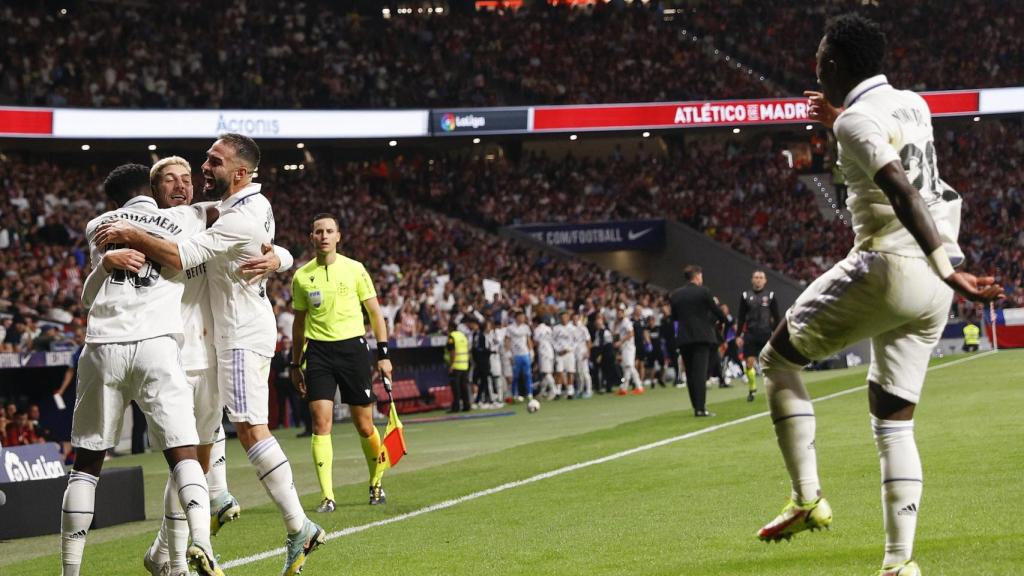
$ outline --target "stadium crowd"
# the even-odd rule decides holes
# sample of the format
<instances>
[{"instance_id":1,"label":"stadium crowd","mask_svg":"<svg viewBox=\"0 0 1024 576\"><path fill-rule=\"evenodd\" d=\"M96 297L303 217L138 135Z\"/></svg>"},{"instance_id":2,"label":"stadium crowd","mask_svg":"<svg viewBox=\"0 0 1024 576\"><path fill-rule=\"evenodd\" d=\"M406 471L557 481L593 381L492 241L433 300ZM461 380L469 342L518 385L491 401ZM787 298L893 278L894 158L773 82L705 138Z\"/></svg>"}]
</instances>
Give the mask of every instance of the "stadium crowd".
<instances>
[{"instance_id":1,"label":"stadium crowd","mask_svg":"<svg viewBox=\"0 0 1024 576\"><path fill-rule=\"evenodd\" d=\"M783 3L760 0L725 2L706 0L693 5L680 17L695 33L708 35L715 46L751 65L792 92L798 93L816 86L814 53L828 18L849 11L858 11L880 23L891 42L886 68L887 78L896 86L917 91L1008 86L1018 86L1024 83L1024 5L1013 0L975 0L936 3L925 0L909 0L898 2L867 2L863 0L832 0L825 2Z\"/></svg>"},{"instance_id":2,"label":"stadium crowd","mask_svg":"<svg viewBox=\"0 0 1024 576\"><path fill-rule=\"evenodd\" d=\"M890 57L889 76L895 85L920 90L1019 85L1024 79L1024 6L1011 0L954 2L935 6L922 0L866 5L860 0L837 0L809 5L781 5L761 0L696 3L667 18L660 3L621 5L617 1L583 8L551 7L540 1L518 11L454 11L408 14L358 13L340 3L308 0L298 9L282 0L274 10L239 2L213 12L197 0L167 4L116 3L60 8L48 2L11 4L0 9L0 29L7 41L0 55L0 103L50 106L152 108L373 108L591 103L758 97L797 93L815 86L814 50L827 17L849 9L863 10L883 23L889 36L902 38Z\"/></svg>"},{"instance_id":3,"label":"stadium crowd","mask_svg":"<svg viewBox=\"0 0 1024 576\"><path fill-rule=\"evenodd\" d=\"M681 38L677 27L663 21L660 10L637 3L630 8L602 5L586 10L550 7L538 2L531 10L413 15L359 15L341 3L310 0L300 5L278 0L275 8L238 3L213 11L203 2L189 0L167 4L95 4L63 14L50 3L26 3L0 8L0 31L7 40L0 58L0 103L45 106L152 108L373 108L581 103L769 96L773 92L755 75L728 66L704 52L704 47Z\"/></svg>"}]
</instances>

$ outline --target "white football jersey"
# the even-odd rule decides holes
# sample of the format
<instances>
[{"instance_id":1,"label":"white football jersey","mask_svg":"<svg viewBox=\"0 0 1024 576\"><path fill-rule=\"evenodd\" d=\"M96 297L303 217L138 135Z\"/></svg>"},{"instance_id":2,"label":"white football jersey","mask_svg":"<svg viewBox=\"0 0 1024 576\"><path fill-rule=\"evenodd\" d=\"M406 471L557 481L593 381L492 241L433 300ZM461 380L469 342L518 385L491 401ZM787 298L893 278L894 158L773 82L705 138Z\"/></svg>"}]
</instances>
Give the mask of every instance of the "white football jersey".
<instances>
[{"instance_id":1,"label":"white football jersey","mask_svg":"<svg viewBox=\"0 0 1024 576\"><path fill-rule=\"evenodd\" d=\"M181 342L183 333L181 310L181 300L184 289L184 274L147 260L138 274L116 269L105 279L92 299L89 311L86 338L87 343L111 343L139 341L170 334ZM97 247L94 241L96 230L104 222L123 219L150 234L174 242L179 242L202 231L206 225L206 211L187 206L159 209L153 197L137 196L118 209L104 213L88 223L86 230L93 267L101 267L103 252L110 247Z\"/></svg>"},{"instance_id":2,"label":"white football jersey","mask_svg":"<svg viewBox=\"0 0 1024 576\"><path fill-rule=\"evenodd\" d=\"M588 353L588 345L591 340L591 335L588 328L585 324L577 324L575 327L574 337L575 349L578 356L583 357Z\"/></svg>"},{"instance_id":3,"label":"white football jersey","mask_svg":"<svg viewBox=\"0 0 1024 576\"><path fill-rule=\"evenodd\" d=\"M552 328L545 323L541 323L533 330L533 338L539 354L553 354L554 349L552 343Z\"/></svg>"},{"instance_id":4,"label":"white football jersey","mask_svg":"<svg viewBox=\"0 0 1024 576\"><path fill-rule=\"evenodd\" d=\"M220 206L220 217L213 226L179 244L179 255L184 269L190 269L206 262L211 308L214 319L215 346L217 350L246 349L266 357L272 357L276 348L277 330L272 306L266 294L266 279L251 285L238 271L246 258L262 255L262 244L272 244L275 233L275 221L270 203L260 192L261 184L251 184L244 189L222 202Z\"/></svg>"},{"instance_id":5,"label":"white football jersey","mask_svg":"<svg viewBox=\"0 0 1024 576\"><path fill-rule=\"evenodd\" d=\"M573 351L575 348L576 330L572 324L557 324L552 331L552 337L555 350L560 354Z\"/></svg>"},{"instance_id":6,"label":"white football jersey","mask_svg":"<svg viewBox=\"0 0 1024 576\"><path fill-rule=\"evenodd\" d=\"M214 335L214 324L207 273L208 263L202 263L184 271L185 277L184 293L182 297L182 319L186 336L181 351L182 366L186 371L206 369L216 365L216 353Z\"/></svg>"},{"instance_id":7,"label":"white football jersey","mask_svg":"<svg viewBox=\"0 0 1024 576\"><path fill-rule=\"evenodd\" d=\"M939 177L930 110L923 98L912 91L894 89L883 74L862 81L846 97L843 110L833 125L839 148L839 160L847 182L849 192L847 207L852 214L855 237L855 249L891 253L898 255L924 257L922 249L898 219L887 197L873 180L879 169L893 161L901 163L910 182L919 192L926 203L952 262L956 265L963 261L963 254L957 243L959 230L961 202L959 195Z\"/></svg>"},{"instance_id":8,"label":"white football jersey","mask_svg":"<svg viewBox=\"0 0 1024 576\"><path fill-rule=\"evenodd\" d=\"M506 334L510 342L512 356L528 355L530 351L528 343L531 335L531 330L529 326L525 324L515 324L511 325L506 328Z\"/></svg>"},{"instance_id":9,"label":"white football jersey","mask_svg":"<svg viewBox=\"0 0 1024 576\"><path fill-rule=\"evenodd\" d=\"M635 349L635 342L633 324L629 318L626 318L616 324L614 331L616 340L621 341L620 350L626 351Z\"/></svg>"}]
</instances>

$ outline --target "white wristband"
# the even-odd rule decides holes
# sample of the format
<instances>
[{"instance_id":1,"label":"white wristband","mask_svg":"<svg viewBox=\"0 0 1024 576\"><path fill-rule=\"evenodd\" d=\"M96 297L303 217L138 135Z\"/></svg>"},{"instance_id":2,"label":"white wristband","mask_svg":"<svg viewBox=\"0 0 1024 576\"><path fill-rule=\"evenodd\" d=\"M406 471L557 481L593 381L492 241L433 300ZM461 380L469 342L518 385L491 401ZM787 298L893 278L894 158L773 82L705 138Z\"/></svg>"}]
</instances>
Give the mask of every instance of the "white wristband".
<instances>
[{"instance_id":1,"label":"white wristband","mask_svg":"<svg viewBox=\"0 0 1024 576\"><path fill-rule=\"evenodd\" d=\"M939 277L945 279L954 274L954 269L944 247L940 246L928 255L928 260Z\"/></svg>"}]
</instances>

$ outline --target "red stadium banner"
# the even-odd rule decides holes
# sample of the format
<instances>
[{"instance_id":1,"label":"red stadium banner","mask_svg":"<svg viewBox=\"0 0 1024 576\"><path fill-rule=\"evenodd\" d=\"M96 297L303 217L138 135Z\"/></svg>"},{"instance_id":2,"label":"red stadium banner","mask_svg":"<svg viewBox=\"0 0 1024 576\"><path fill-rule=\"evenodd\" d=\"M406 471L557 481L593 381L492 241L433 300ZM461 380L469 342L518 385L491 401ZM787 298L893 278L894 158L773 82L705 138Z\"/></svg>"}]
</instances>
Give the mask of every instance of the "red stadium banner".
<instances>
[{"instance_id":1,"label":"red stadium banner","mask_svg":"<svg viewBox=\"0 0 1024 576\"><path fill-rule=\"evenodd\" d=\"M980 91L975 90L968 91L938 92L920 93L928 104L933 116L949 116L976 114L980 111Z\"/></svg>"},{"instance_id":2,"label":"red stadium banner","mask_svg":"<svg viewBox=\"0 0 1024 576\"><path fill-rule=\"evenodd\" d=\"M0 136L48 136L52 135L53 115L52 110L42 109L14 108L0 108Z\"/></svg>"},{"instance_id":3,"label":"red stadium banner","mask_svg":"<svg viewBox=\"0 0 1024 576\"><path fill-rule=\"evenodd\" d=\"M533 111L533 130L540 132L552 131L642 129L768 125L809 122L807 98L793 98L666 103L662 104L631 104L535 107ZM979 112L979 90L965 91L922 93L935 116L975 114Z\"/></svg>"}]
</instances>

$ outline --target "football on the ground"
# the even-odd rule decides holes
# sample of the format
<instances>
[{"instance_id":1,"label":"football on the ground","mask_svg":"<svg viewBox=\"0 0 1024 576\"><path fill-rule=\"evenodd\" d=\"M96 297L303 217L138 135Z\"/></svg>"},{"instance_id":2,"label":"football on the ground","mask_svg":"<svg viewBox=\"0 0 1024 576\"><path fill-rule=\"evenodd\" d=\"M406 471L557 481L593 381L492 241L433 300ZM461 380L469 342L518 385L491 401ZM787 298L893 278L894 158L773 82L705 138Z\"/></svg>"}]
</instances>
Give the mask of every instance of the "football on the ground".
<instances>
[{"instance_id":1,"label":"football on the ground","mask_svg":"<svg viewBox=\"0 0 1024 576\"><path fill-rule=\"evenodd\" d=\"M529 401L527 405L527 409L529 413L534 413L540 410L540 402L534 398Z\"/></svg>"}]
</instances>

